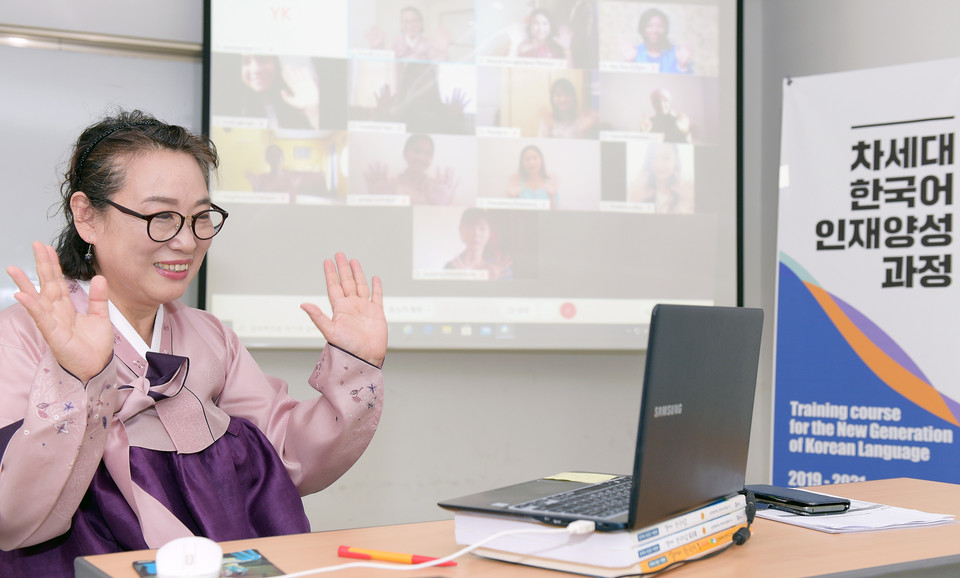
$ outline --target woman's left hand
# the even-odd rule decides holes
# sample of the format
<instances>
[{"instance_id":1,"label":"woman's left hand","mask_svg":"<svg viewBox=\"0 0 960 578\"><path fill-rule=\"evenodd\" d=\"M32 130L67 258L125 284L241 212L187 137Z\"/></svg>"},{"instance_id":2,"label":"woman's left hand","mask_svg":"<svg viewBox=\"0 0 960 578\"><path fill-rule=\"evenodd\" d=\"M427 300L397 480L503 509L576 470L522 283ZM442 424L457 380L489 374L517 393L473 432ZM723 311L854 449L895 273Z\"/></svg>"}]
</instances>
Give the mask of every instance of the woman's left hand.
<instances>
[{"instance_id":1,"label":"woman's left hand","mask_svg":"<svg viewBox=\"0 0 960 578\"><path fill-rule=\"evenodd\" d=\"M328 342L378 367L382 366L387 347L387 327L383 306L381 280L374 275L369 288L358 260L348 260L343 253L336 253L335 261L328 259L323 262L328 295L333 315L328 317L316 304L305 303L300 306L309 316Z\"/></svg>"},{"instance_id":2,"label":"woman's left hand","mask_svg":"<svg viewBox=\"0 0 960 578\"><path fill-rule=\"evenodd\" d=\"M320 90L316 71L304 65L288 66L283 68L282 75L286 86L281 92L282 99L292 107L301 111L305 116L313 129L319 128L319 112Z\"/></svg>"},{"instance_id":3,"label":"woman's left hand","mask_svg":"<svg viewBox=\"0 0 960 578\"><path fill-rule=\"evenodd\" d=\"M390 87L389 84L383 84L379 90L375 91L374 98L376 103L375 110L381 116L392 112L393 106L394 96Z\"/></svg>"},{"instance_id":4,"label":"woman's left hand","mask_svg":"<svg viewBox=\"0 0 960 578\"><path fill-rule=\"evenodd\" d=\"M441 168L443 169L438 168L436 176L432 178L428 192L428 199L431 204L442 205L449 204L459 185L459 180L456 176L454 170L450 167Z\"/></svg>"},{"instance_id":5,"label":"woman's left hand","mask_svg":"<svg viewBox=\"0 0 960 578\"><path fill-rule=\"evenodd\" d=\"M547 192L551 197L555 197L557 193L559 185L559 179L555 171L547 174L547 179L544 186L545 186Z\"/></svg>"},{"instance_id":6,"label":"woman's left hand","mask_svg":"<svg viewBox=\"0 0 960 578\"><path fill-rule=\"evenodd\" d=\"M449 99L446 101L446 105L450 107L453 112L461 114L465 111L466 106L469 104L470 100L465 92L459 88L455 88L452 92Z\"/></svg>"}]
</instances>

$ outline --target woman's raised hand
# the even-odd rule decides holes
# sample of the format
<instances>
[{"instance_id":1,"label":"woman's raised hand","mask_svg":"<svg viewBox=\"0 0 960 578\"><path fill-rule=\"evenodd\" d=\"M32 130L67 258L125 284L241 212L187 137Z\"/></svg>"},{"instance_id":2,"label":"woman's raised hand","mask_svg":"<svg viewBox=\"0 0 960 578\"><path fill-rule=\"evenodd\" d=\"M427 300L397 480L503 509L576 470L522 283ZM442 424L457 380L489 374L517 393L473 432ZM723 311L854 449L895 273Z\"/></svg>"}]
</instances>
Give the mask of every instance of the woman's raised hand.
<instances>
[{"instance_id":1,"label":"woman's raised hand","mask_svg":"<svg viewBox=\"0 0 960 578\"><path fill-rule=\"evenodd\" d=\"M316 72L307 65L285 66L282 72L285 87L281 92L281 96L285 102L295 109L302 111L311 127L315 129L319 128L319 112L320 90Z\"/></svg>"},{"instance_id":2,"label":"woman's raised hand","mask_svg":"<svg viewBox=\"0 0 960 578\"><path fill-rule=\"evenodd\" d=\"M333 314L328 317L316 304L305 303L300 306L309 316L328 342L378 367L382 366L387 347L387 324L384 316L381 280L374 275L369 288L358 260L348 260L343 253L336 253L335 261L328 259L323 262L328 295Z\"/></svg>"},{"instance_id":3,"label":"woman's raised hand","mask_svg":"<svg viewBox=\"0 0 960 578\"><path fill-rule=\"evenodd\" d=\"M438 205L448 205L459 185L459 181L454 170L450 167L439 168L436 172L436 176L432 177L428 186L427 196L430 203Z\"/></svg>"},{"instance_id":4,"label":"woman's raised hand","mask_svg":"<svg viewBox=\"0 0 960 578\"><path fill-rule=\"evenodd\" d=\"M390 180L388 167L385 163L379 162L374 162L368 166L364 174L368 194L378 195L395 194L396 190L395 183Z\"/></svg>"},{"instance_id":5,"label":"woman's raised hand","mask_svg":"<svg viewBox=\"0 0 960 578\"><path fill-rule=\"evenodd\" d=\"M452 92L449 99L445 103L451 110L453 112L461 114L465 111L466 106L469 104L470 100L465 92L459 88L455 88Z\"/></svg>"},{"instance_id":6,"label":"woman's raised hand","mask_svg":"<svg viewBox=\"0 0 960 578\"><path fill-rule=\"evenodd\" d=\"M376 104L375 110L377 118L381 120L386 119L388 115L393 112L394 100L394 96L390 87L389 84L383 84L380 89L374 92L374 97Z\"/></svg>"},{"instance_id":7,"label":"woman's raised hand","mask_svg":"<svg viewBox=\"0 0 960 578\"><path fill-rule=\"evenodd\" d=\"M23 271L15 266L7 267L7 272L17 285L19 290L14 296L28 311L58 363L85 384L104 369L113 355L114 335L113 328L109 317L107 280L101 276L95 276L91 281L89 295L89 308L87 314L79 313L75 309L54 248L35 241L33 246L40 288L39 292Z\"/></svg>"}]
</instances>

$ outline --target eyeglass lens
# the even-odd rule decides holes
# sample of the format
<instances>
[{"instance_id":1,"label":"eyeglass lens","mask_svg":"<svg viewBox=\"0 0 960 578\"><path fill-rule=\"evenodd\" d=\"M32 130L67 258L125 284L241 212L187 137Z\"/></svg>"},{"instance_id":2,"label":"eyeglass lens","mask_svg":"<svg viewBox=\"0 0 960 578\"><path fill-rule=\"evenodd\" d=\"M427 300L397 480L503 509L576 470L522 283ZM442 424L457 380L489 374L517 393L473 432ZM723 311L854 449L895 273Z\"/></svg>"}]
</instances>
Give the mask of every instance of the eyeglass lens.
<instances>
[{"instance_id":1,"label":"eyeglass lens","mask_svg":"<svg viewBox=\"0 0 960 578\"><path fill-rule=\"evenodd\" d=\"M162 212L153 216L149 223L148 230L149 236L156 241L168 241L176 235L189 217L185 218L174 212ZM193 233L200 239L209 239L216 235L224 221L224 215L218 211L212 209L201 212L192 217L192 225Z\"/></svg>"}]
</instances>

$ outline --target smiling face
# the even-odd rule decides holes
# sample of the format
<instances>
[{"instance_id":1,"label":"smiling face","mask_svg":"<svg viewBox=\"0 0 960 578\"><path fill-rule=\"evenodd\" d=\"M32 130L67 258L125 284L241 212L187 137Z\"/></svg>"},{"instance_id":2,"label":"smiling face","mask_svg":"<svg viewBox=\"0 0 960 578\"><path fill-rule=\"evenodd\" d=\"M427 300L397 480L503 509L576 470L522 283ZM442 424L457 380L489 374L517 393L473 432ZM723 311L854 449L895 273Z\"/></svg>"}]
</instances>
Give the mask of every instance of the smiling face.
<instances>
[{"instance_id":1,"label":"smiling face","mask_svg":"<svg viewBox=\"0 0 960 578\"><path fill-rule=\"evenodd\" d=\"M481 217L461 224L460 229L461 238L466 246L470 249L483 249L489 241L491 231L489 222Z\"/></svg>"},{"instance_id":2,"label":"smiling face","mask_svg":"<svg viewBox=\"0 0 960 578\"><path fill-rule=\"evenodd\" d=\"M411 39L418 37L423 32L423 21L420 13L416 10L408 8L401 11L401 30L404 36Z\"/></svg>"},{"instance_id":3,"label":"smiling face","mask_svg":"<svg viewBox=\"0 0 960 578\"><path fill-rule=\"evenodd\" d=\"M555 109L562 112L569 112L573 109L575 102L575 95L570 89L563 85L555 85L555 86L552 92L552 104Z\"/></svg>"},{"instance_id":4,"label":"smiling face","mask_svg":"<svg viewBox=\"0 0 960 578\"><path fill-rule=\"evenodd\" d=\"M646 24L640 31L645 43L650 46L658 47L663 43L666 33L666 21L659 15L655 15L650 17Z\"/></svg>"},{"instance_id":5,"label":"smiling face","mask_svg":"<svg viewBox=\"0 0 960 578\"><path fill-rule=\"evenodd\" d=\"M241 62L241 78L244 84L255 92L262 92L268 90L276 80L277 72L276 60L270 56L247 55L243 55Z\"/></svg>"},{"instance_id":6,"label":"smiling face","mask_svg":"<svg viewBox=\"0 0 960 578\"><path fill-rule=\"evenodd\" d=\"M532 148L528 148L523 152L521 160L525 176L541 175L542 170L543 160L538 150Z\"/></svg>"},{"instance_id":7,"label":"smiling face","mask_svg":"<svg viewBox=\"0 0 960 578\"><path fill-rule=\"evenodd\" d=\"M651 102L654 109L658 114L670 114L672 106L671 101L671 95L666 90L655 90L651 95Z\"/></svg>"},{"instance_id":8,"label":"smiling face","mask_svg":"<svg viewBox=\"0 0 960 578\"><path fill-rule=\"evenodd\" d=\"M665 182L673 178L678 168L678 160L676 148L667 144L661 144L657 147L652 159L651 166L652 173L657 180Z\"/></svg>"},{"instance_id":9,"label":"smiling face","mask_svg":"<svg viewBox=\"0 0 960 578\"><path fill-rule=\"evenodd\" d=\"M146 221L107 206L96 218L76 222L83 238L94 246L98 274L107 278L110 299L130 322L152 317L160 305L181 298L200 267L211 240L199 240L194 236L188 219L174 238L161 244L148 237ZM176 211L188 217L211 206L205 180L197 161L187 153L162 150L146 152L118 162L125 163L125 185L111 197L111 201L145 215L166 211Z\"/></svg>"},{"instance_id":10,"label":"smiling face","mask_svg":"<svg viewBox=\"0 0 960 578\"><path fill-rule=\"evenodd\" d=\"M414 172L421 173L425 173L429 168L433 161L434 151L433 142L425 138L418 138L415 140L411 138L404 150L404 157L409 169Z\"/></svg>"},{"instance_id":11,"label":"smiling face","mask_svg":"<svg viewBox=\"0 0 960 578\"><path fill-rule=\"evenodd\" d=\"M528 33L531 39L541 42L549 38L551 34L551 23L549 18L543 13L535 13L530 19L528 26Z\"/></svg>"}]
</instances>

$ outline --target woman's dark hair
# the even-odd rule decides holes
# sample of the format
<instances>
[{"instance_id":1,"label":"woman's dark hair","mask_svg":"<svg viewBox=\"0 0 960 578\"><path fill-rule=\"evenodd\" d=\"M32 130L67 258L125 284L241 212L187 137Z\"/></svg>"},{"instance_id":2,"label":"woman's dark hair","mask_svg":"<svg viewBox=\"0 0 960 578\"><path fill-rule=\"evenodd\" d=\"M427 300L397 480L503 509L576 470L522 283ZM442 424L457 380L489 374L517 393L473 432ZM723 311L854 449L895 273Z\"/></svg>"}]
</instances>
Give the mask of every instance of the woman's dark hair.
<instances>
[{"instance_id":1,"label":"woman's dark hair","mask_svg":"<svg viewBox=\"0 0 960 578\"><path fill-rule=\"evenodd\" d=\"M545 9L541 8L537 8L532 10L529 16L528 16L526 29L528 36L531 23L536 16L541 15L549 22L551 35L557 32L556 30L553 16Z\"/></svg>"},{"instance_id":2,"label":"woman's dark hair","mask_svg":"<svg viewBox=\"0 0 960 578\"><path fill-rule=\"evenodd\" d=\"M409 12L413 13L420 18L422 22L423 18L421 11L416 7L411 5L407 5L409 6L404 7L400 10L400 14L403 14L405 12Z\"/></svg>"},{"instance_id":3,"label":"woman's dark hair","mask_svg":"<svg viewBox=\"0 0 960 578\"><path fill-rule=\"evenodd\" d=\"M423 142L429 144L431 151L435 151L435 147L433 139L429 135L420 133L410 135L405 142L403 150L404 154L408 153L416 143Z\"/></svg>"},{"instance_id":4,"label":"woman's dark hair","mask_svg":"<svg viewBox=\"0 0 960 578\"><path fill-rule=\"evenodd\" d=\"M461 229L468 226L474 226L482 222L486 222L490 230L490 236L482 252L484 259L494 258L500 254L497 228L489 210L478 207L468 207L462 212L459 226Z\"/></svg>"},{"instance_id":5,"label":"woman's dark hair","mask_svg":"<svg viewBox=\"0 0 960 578\"><path fill-rule=\"evenodd\" d=\"M546 179L548 175L546 169L544 156L541 150L536 145L529 145L522 149L519 159L518 168L518 174L522 177L527 177L527 175L524 167L523 158L527 151L532 150L536 152L539 156L541 161L540 176Z\"/></svg>"},{"instance_id":6,"label":"woman's dark hair","mask_svg":"<svg viewBox=\"0 0 960 578\"><path fill-rule=\"evenodd\" d=\"M579 115L579 103L576 90L572 82L568 79L564 78L560 78L553 83L550 93L552 115L555 120L570 122L576 120ZM573 100L573 104L568 111L559 111L553 104L553 100L556 94L561 91L569 94Z\"/></svg>"},{"instance_id":7,"label":"woman's dark hair","mask_svg":"<svg viewBox=\"0 0 960 578\"><path fill-rule=\"evenodd\" d=\"M528 38L530 38L530 27L535 17L541 15L548 21L550 28L550 36L546 39L546 43L553 57L558 57L563 55L563 48L558 42L553 39L553 35L557 33L557 26L554 18L547 9L539 8L532 10L527 20L525 31Z\"/></svg>"},{"instance_id":8,"label":"woman's dark hair","mask_svg":"<svg viewBox=\"0 0 960 578\"><path fill-rule=\"evenodd\" d=\"M442 105L442 101L438 77L438 68L436 64L427 62L405 62L398 65L397 91L397 97L402 99L401 106L413 107L432 106Z\"/></svg>"},{"instance_id":9,"label":"woman's dark hair","mask_svg":"<svg viewBox=\"0 0 960 578\"><path fill-rule=\"evenodd\" d=\"M649 8L642 13L638 25L638 31L646 43L646 39L644 34L644 30L649 23L653 18L658 17L664 22L664 34L662 40L663 47L670 47L669 34L669 19L665 12L657 8Z\"/></svg>"},{"instance_id":10,"label":"woman's dark hair","mask_svg":"<svg viewBox=\"0 0 960 578\"><path fill-rule=\"evenodd\" d=\"M479 207L467 207L461 215L460 226L474 225L482 221L486 221L489 224L491 220L487 210Z\"/></svg>"},{"instance_id":11,"label":"woman's dark hair","mask_svg":"<svg viewBox=\"0 0 960 578\"><path fill-rule=\"evenodd\" d=\"M66 222L57 239L57 251L60 264L65 276L81 280L90 280L97 273L96 258L84 259L90 247L80 236L76 228L70 201L75 193L82 192L96 212L105 211L106 201L125 185L127 162L141 155L156 151L184 152L195 159L208 186L211 172L218 167L219 161L215 146L206 136L194 134L182 127L168 124L138 110L128 111L119 110L115 115L107 117L83 131L75 144L61 188L61 210Z\"/></svg>"}]
</instances>

